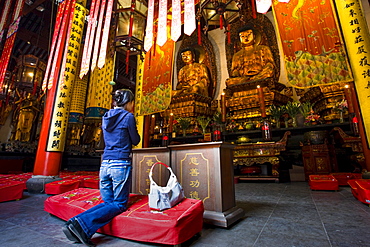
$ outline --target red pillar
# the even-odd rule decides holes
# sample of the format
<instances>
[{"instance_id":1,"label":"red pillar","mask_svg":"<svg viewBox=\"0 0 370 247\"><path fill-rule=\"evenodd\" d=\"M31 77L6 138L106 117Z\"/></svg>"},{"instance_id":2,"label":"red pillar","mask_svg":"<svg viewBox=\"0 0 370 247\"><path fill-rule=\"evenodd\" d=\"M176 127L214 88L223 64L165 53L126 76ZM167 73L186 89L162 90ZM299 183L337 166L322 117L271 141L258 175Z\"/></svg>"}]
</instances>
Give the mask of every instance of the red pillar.
<instances>
[{"instance_id":1,"label":"red pillar","mask_svg":"<svg viewBox=\"0 0 370 247\"><path fill-rule=\"evenodd\" d=\"M46 100L44 110L44 114L40 134L36 156L33 173L33 175L50 176L57 176L59 173L61 165L63 152L52 151L47 151L47 147L50 131L51 121L55 107L55 103L57 96L57 90L59 79L59 74L64 75L61 71L64 51L64 46L68 41L69 37L67 37L68 31L72 22L75 1L71 0L62 12L63 17L61 26L59 26L60 30L55 30L54 35L58 35L58 37L60 44L59 50L57 49L54 57L48 59L53 59L55 62L55 67L53 68L55 72L53 78L44 78L51 80L52 85L50 89L46 89Z\"/></svg>"}]
</instances>

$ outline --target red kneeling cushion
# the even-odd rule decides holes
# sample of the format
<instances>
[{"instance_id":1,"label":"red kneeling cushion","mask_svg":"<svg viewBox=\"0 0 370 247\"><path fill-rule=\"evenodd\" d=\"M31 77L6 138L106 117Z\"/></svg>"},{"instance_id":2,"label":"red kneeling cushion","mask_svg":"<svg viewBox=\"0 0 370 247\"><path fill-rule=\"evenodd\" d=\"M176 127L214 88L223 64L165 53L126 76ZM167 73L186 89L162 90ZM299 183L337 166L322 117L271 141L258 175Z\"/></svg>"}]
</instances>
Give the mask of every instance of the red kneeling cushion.
<instances>
[{"instance_id":1,"label":"red kneeling cushion","mask_svg":"<svg viewBox=\"0 0 370 247\"><path fill-rule=\"evenodd\" d=\"M339 186L338 182L333 175L309 175L309 185L312 191L313 190L339 190Z\"/></svg>"},{"instance_id":2,"label":"red kneeling cushion","mask_svg":"<svg viewBox=\"0 0 370 247\"><path fill-rule=\"evenodd\" d=\"M334 176L338 181L339 186L348 186L348 182L350 179L354 179L355 178L353 174L354 173L331 173L330 175Z\"/></svg>"},{"instance_id":3,"label":"red kneeling cushion","mask_svg":"<svg viewBox=\"0 0 370 247\"><path fill-rule=\"evenodd\" d=\"M98 176L93 176L95 177L91 177L83 179L81 187L87 188L98 189L99 189L99 184L100 180Z\"/></svg>"},{"instance_id":4,"label":"red kneeling cushion","mask_svg":"<svg viewBox=\"0 0 370 247\"><path fill-rule=\"evenodd\" d=\"M139 241L171 245L175 245L183 243L202 230L204 206L201 200L189 199L185 199L181 202L172 208L161 212L150 210L148 204L148 196L142 195L130 194L129 205L128 210L117 216L109 223L100 229L99 232L109 235L132 240ZM99 190L83 188L80 188L73 191L50 197L45 202L44 207L46 211L62 219L66 220L102 202Z\"/></svg>"},{"instance_id":5,"label":"red kneeling cushion","mask_svg":"<svg viewBox=\"0 0 370 247\"><path fill-rule=\"evenodd\" d=\"M79 188L81 182L79 181L81 180L67 179L62 179L64 180L60 180L48 183L49 184L45 184L45 193L48 194L60 194L69 191Z\"/></svg>"},{"instance_id":6,"label":"red kneeling cushion","mask_svg":"<svg viewBox=\"0 0 370 247\"><path fill-rule=\"evenodd\" d=\"M5 180L4 178L4 180L0 180L0 202L3 202L8 201L21 199L23 195L24 186L24 182L20 181Z\"/></svg>"},{"instance_id":7,"label":"red kneeling cushion","mask_svg":"<svg viewBox=\"0 0 370 247\"><path fill-rule=\"evenodd\" d=\"M367 204L370 204L370 179L355 179L353 180L349 180L348 183L350 185L353 196L360 201Z\"/></svg>"}]
</instances>

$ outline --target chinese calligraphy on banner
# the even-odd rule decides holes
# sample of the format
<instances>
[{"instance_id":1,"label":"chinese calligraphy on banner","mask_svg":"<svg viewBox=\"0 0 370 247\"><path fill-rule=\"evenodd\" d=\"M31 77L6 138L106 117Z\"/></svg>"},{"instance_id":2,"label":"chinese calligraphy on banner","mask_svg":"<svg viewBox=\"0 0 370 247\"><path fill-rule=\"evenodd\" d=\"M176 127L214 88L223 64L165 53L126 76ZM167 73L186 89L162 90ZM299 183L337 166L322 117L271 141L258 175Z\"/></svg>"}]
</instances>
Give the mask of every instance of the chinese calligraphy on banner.
<instances>
[{"instance_id":1,"label":"chinese calligraphy on banner","mask_svg":"<svg viewBox=\"0 0 370 247\"><path fill-rule=\"evenodd\" d=\"M292 86L298 88L307 88L322 85L328 85L343 82L348 82L353 80L346 56L343 50L339 32L335 20L335 14L332 9L331 1L313 0L309 1L299 0L292 0L288 3L282 3L275 0L273 3L273 9L283 50L288 82Z\"/></svg>"},{"instance_id":2,"label":"chinese calligraphy on banner","mask_svg":"<svg viewBox=\"0 0 370 247\"><path fill-rule=\"evenodd\" d=\"M84 28L84 20L86 13L86 9L82 6L76 3L74 14L72 27L68 43L67 55L65 61L64 71L61 71L62 75L58 85L56 96L56 100L51 120L48 143L47 144L47 151L64 151L66 135L66 131L68 123L70 102L71 102L71 96L73 87L73 83L77 73L77 63L79 55L83 26Z\"/></svg>"},{"instance_id":3,"label":"chinese calligraphy on banner","mask_svg":"<svg viewBox=\"0 0 370 247\"><path fill-rule=\"evenodd\" d=\"M370 64L370 36L359 0L337 0L335 3L337 7L339 19L340 20L345 40L348 45L347 46L350 61L353 68L354 80L355 85L360 107L362 109L361 113L365 129L368 146L370 142Z\"/></svg>"}]
</instances>

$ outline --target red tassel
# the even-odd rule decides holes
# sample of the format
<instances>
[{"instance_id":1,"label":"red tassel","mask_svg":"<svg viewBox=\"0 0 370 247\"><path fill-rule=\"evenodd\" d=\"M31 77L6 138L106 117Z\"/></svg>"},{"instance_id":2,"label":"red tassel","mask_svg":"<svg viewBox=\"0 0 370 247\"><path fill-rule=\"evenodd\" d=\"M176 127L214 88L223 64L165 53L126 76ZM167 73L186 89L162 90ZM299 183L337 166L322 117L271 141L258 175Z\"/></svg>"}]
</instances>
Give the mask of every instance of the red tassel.
<instances>
[{"instance_id":1,"label":"red tassel","mask_svg":"<svg viewBox=\"0 0 370 247\"><path fill-rule=\"evenodd\" d=\"M129 48L126 52L126 74L128 74L129 68L129 61L130 51Z\"/></svg>"},{"instance_id":2,"label":"red tassel","mask_svg":"<svg viewBox=\"0 0 370 247\"><path fill-rule=\"evenodd\" d=\"M198 44L201 45L202 44L201 35L201 28L200 21L198 21Z\"/></svg>"},{"instance_id":3,"label":"red tassel","mask_svg":"<svg viewBox=\"0 0 370 247\"><path fill-rule=\"evenodd\" d=\"M230 24L228 24L227 27L227 41L229 45L231 42L230 28Z\"/></svg>"},{"instance_id":4,"label":"red tassel","mask_svg":"<svg viewBox=\"0 0 370 247\"><path fill-rule=\"evenodd\" d=\"M220 29L223 29L223 16L224 15L220 14Z\"/></svg>"},{"instance_id":5,"label":"red tassel","mask_svg":"<svg viewBox=\"0 0 370 247\"><path fill-rule=\"evenodd\" d=\"M256 9L255 0L251 0L252 14L253 18L256 19L257 18L257 14Z\"/></svg>"},{"instance_id":6,"label":"red tassel","mask_svg":"<svg viewBox=\"0 0 370 247\"><path fill-rule=\"evenodd\" d=\"M37 90L37 84L38 84L36 79L33 86L33 90L32 95L35 95Z\"/></svg>"}]
</instances>

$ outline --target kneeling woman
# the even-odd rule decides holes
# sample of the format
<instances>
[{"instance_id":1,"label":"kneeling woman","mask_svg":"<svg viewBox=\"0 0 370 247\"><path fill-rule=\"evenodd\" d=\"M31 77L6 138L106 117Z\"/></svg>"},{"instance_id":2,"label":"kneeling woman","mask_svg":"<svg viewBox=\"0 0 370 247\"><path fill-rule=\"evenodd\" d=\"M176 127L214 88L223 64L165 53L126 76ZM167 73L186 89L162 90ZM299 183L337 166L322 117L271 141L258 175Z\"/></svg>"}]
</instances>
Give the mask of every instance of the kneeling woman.
<instances>
[{"instance_id":1,"label":"kneeling woman","mask_svg":"<svg viewBox=\"0 0 370 247\"><path fill-rule=\"evenodd\" d=\"M88 246L94 246L90 239L98 229L110 222L113 218L126 210L128 203L132 172L131 157L132 145L137 145L140 141L140 137L137 130L135 119L133 114L134 104L134 95L129 89L121 89L116 91L113 96L114 108L105 113L102 119L102 127L105 146L100 169L100 194L104 202L68 220L66 224L63 228L63 231L69 240L76 242L81 242Z\"/></svg>"}]
</instances>

